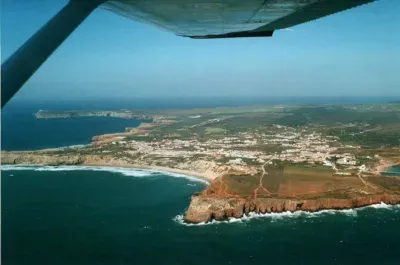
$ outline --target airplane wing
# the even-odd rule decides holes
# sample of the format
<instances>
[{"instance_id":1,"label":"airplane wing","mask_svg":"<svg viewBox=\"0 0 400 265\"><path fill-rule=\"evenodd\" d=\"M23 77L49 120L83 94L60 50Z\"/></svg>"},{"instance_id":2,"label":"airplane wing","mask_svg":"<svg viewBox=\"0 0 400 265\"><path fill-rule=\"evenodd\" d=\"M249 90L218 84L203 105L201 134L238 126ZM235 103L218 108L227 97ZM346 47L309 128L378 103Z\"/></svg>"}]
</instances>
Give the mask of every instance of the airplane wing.
<instances>
[{"instance_id":1,"label":"airplane wing","mask_svg":"<svg viewBox=\"0 0 400 265\"><path fill-rule=\"evenodd\" d=\"M273 31L287 28L374 1L375 0L216 0L111 0L102 5L103 8L132 19L139 22L148 23L179 35L198 39L203 38L257 37L272 36Z\"/></svg>"},{"instance_id":2,"label":"airplane wing","mask_svg":"<svg viewBox=\"0 0 400 265\"><path fill-rule=\"evenodd\" d=\"M9 58L1 65L1 107L3 107L57 48L96 8L100 7L132 19L136 21L150 24L172 32L177 35L198 39L247 37L271 37L275 30L284 29L367 3L375 1L376 0L70 0L67 5L24 44Z\"/></svg>"}]
</instances>

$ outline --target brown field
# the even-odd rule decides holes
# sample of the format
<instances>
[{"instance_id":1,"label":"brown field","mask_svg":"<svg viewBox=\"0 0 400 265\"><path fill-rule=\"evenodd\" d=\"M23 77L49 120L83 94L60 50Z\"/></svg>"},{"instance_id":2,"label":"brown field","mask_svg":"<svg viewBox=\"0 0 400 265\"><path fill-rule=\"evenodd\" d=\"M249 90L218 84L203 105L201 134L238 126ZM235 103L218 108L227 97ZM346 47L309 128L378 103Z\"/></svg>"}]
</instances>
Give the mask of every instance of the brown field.
<instances>
[{"instance_id":1,"label":"brown field","mask_svg":"<svg viewBox=\"0 0 400 265\"><path fill-rule=\"evenodd\" d=\"M369 182L382 187L387 190L400 194L400 177L384 176L383 177L379 176L373 176L366 178Z\"/></svg>"},{"instance_id":2,"label":"brown field","mask_svg":"<svg viewBox=\"0 0 400 265\"><path fill-rule=\"evenodd\" d=\"M254 189L258 188L260 176L258 174L254 176L248 175L227 175L223 177L223 182L227 185L229 193L235 194L240 196L241 197L247 197L252 196Z\"/></svg>"},{"instance_id":3,"label":"brown field","mask_svg":"<svg viewBox=\"0 0 400 265\"><path fill-rule=\"evenodd\" d=\"M366 177L361 179L357 176L333 176L332 172L329 168L317 165L287 165L280 164L265 166L266 174L263 175L261 171L257 175L227 174L213 181L205 193L210 196L239 197L258 198L256 197L285 198L353 198L360 195L381 193L387 191L396 192L400 192L400 178L392 177Z\"/></svg>"}]
</instances>

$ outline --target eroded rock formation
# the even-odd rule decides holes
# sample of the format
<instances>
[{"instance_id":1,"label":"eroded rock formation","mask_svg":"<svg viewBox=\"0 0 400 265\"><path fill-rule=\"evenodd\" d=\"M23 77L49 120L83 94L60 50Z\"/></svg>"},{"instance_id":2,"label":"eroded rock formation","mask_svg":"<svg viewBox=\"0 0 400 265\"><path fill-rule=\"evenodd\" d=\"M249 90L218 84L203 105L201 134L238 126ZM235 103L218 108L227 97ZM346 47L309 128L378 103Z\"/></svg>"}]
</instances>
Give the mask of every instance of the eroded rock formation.
<instances>
[{"instance_id":1,"label":"eroded rock formation","mask_svg":"<svg viewBox=\"0 0 400 265\"><path fill-rule=\"evenodd\" d=\"M292 212L301 210L313 212L326 209L348 209L361 207L379 203L394 204L400 203L400 195L394 194L379 194L349 199L332 199L328 198L320 199L302 200L267 198L248 199L240 198L228 198L210 197L199 195L193 196L189 207L184 218L186 222L193 223L208 222L212 220L225 220L231 217L239 218L251 212L258 213L269 213L274 212L276 213L288 211Z\"/></svg>"}]
</instances>

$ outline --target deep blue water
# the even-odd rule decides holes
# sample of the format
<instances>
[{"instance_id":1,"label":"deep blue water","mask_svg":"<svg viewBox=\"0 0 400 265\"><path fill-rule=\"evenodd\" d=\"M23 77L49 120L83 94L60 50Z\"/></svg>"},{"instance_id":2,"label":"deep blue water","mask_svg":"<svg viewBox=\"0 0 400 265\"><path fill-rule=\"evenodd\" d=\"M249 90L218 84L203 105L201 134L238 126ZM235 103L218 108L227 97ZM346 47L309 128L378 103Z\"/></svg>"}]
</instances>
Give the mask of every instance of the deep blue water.
<instances>
[{"instance_id":1,"label":"deep blue water","mask_svg":"<svg viewBox=\"0 0 400 265\"><path fill-rule=\"evenodd\" d=\"M2 124L1 128L2 150L30 150L84 144L88 144L93 136L107 133L122 132L128 127L135 127L139 125L140 121L133 119L126 119L107 117L83 117L64 119L36 119L34 113L38 111L40 105L36 106L26 106L20 105L12 108L6 108L2 113Z\"/></svg>"},{"instance_id":2,"label":"deep blue water","mask_svg":"<svg viewBox=\"0 0 400 265\"><path fill-rule=\"evenodd\" d=\"M330 211L319 214L292 214L270 215L259 218L250 218L242 222L222 223L199 226L188 226L181 223L179 218L188 206L191 194L204 188L204 184L181 178L175 178L164 174L122 169L116 169L112 172L97 169L57 168L52 167L20 170L3 167L1 181L2 205L2 265L35 264L51 265L148 264L308 264L373 264L394 265L400 264L400 207L369 208L339 212ZM2 114L2 149L34 149L87 143L93 135L121 130L138 122L133 120L85 118L66 120L37 120L31 115L39 109L69 109L174 108L225 106L217 99L204 102L165 102L161 100L148 102L134 101L103 103L95 102L15 104L7 106ZM225 100L227 105L236 105L239 101ZM272 104L288 104L276 101Z\"/></svg>"},{"instance_id":3,"label":"deep blue water","mask_svg":"<svg viewBox=\"0 0 400 265\"><path fill-rule=\"evenodd\" d=\"M82 265L117 264L254 264L368 264L397 265L400 260L400 207L368 208L338 212L333 211L319 214L294 214L272 215L230 223L218 223L200 226L187 226L175 220L177 215L181 215L189 203L190 196L203 188L203 184L160 174L147 174L139 172L63 171L46 171L18 170L2 171L2 257L4 265L35 264L49 265L60 264Z\"/></svg>"}]
</instances>

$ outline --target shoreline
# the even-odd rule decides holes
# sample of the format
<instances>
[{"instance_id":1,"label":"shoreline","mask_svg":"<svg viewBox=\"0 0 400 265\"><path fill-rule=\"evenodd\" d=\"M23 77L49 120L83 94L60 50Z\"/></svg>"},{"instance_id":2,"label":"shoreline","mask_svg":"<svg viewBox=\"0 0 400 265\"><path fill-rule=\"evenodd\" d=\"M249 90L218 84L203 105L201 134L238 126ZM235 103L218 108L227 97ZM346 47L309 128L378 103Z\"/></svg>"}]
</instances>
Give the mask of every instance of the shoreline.
<instances>
[{"instance_id":1,"label":"shoreline","mask_svg":"<svg viewBox=\"0 0 400 265\"><path fill-rule=\"evenodd\" d=\"M375 173L380 176L382 176L382 173L387 172L387 171L390 167L399 165L398 161L397 163L390 161L392 162L388 162L384 160L381 160L377 166L375 168Z\"/></svg>"},{"instance_id":2,"label":"shoreline","mask_svg":"<svg viewBox=\"0 0 400 265\"><path fill-rule=\"evenodd\" d=\"M357 211L363 210L371 208L376 209L387 209L400 208L400 203L393 204L389 204L382 202L378 203L363 206L350 208L340 209L323 209L315 211L308 211L300 210L290 211L274 212L258 213L254 211L249 212L244 214L240 217L228 217L227 219L221 220L212 219L212 221L195 223L187 222L183 214L175 216L173 220L182 225L189 226L197 226L208 225L225 224L248 221L252 219L265 218L295 218L306 215L313 217L320 215L332 213L340 213L348 215L352 215L357 214Z\"/></svg>"},{"instance_id":3,"label":"shoreline","mask_svg":"<svg viewBox=\"0 0 400 265\"><path fill-rule=\"evenodd\" d=\"M193 171L184 170L158 166L136 165L137 164L121 165L113 165L97 163L85 163L76 166L97 166L101 167L118 168L116 167L122 168L139 169L143 169L155 172L175 173L193 177L208 182L206 183L210 183L212 180L205 177L201 174L197 172ZM69 165L64 165L67 166Z\"/></svg>"},{"instance_id":4,"label":"shoreline","mask_svg":"<svg viewBox=\"0 0 400 265\"><path fill-rule=\"evenodd\" d=\"M192 177L208 184L213 180L209 179L201 175L200 173L192 171L177 169L170 168L166 167L155 166L137 165L114 165L98 163L82 163L84 164L70 165L57 165L35 164L2 164L2 166L29 167L61 167L59 166L66 167L80 167L84 168L93 167L114 168L119 168L134 169L145 170L151 172L166 173L170 173L184 175L188 177Z\"/></svg>"},{"instance_id":5,"label":"shoreline","mask_svg":"<svg viewBox=\"0 0 400 265\"><path fill-rule=\"evenodd\" d=\"M289 212L294 213L301 211L304 212L316 213L321 211L334 210L350 210L378 204L393 205L400 205L400 194L394 194L384 193L359 197L355 197L346 199L328 198L302 199L270 198L261 198L251 199L226 197L228 198L221 198L201 196L193 196L188 209L182 219L187 223L208 223L214 221L225 221L231 218L239 219L251 215L281 214Z\"/></svg>"},{"instance_id":6,"label":"shoreline","mask_svg":"<svg viewBox=\"0 0 400 265\"><path fill-rule=\"evenodd\" d=\"M297 200L281 198L259 198L250 200L243 198L226 198L206 197L193 195L187 211L183 216L184 223L189 224L209 223L214 221L228 221L232 218L239 219L245 219L253 215L261 216L266 215L283 214L287 213L294 214L301 212L317 213L322 211L339 210L351 210L378 204L395 205L400 204L400 195L388 194L377 194L375 195L349 199L299 199ZM159 166L153 166L136 164L120 163L114 161L111 163L91 163L50 165L42 164L3 164L3 166L20 167L46 167L55 168L59 167L63 168L67 171L69 166L73 170L83 170L106 171L120 173L127 176L135 176L135 174L124 173L123 169L143 170L148 172L159 173L172 177L169 173L180 175L174 177L181 177L193 181L201 182L208 186L213 178L207 178L198 172ZM5 170L14 170L11 168Z\"/></svg>"}]
</instances>

